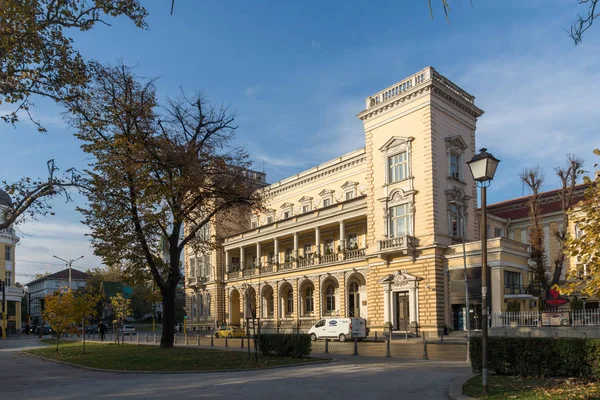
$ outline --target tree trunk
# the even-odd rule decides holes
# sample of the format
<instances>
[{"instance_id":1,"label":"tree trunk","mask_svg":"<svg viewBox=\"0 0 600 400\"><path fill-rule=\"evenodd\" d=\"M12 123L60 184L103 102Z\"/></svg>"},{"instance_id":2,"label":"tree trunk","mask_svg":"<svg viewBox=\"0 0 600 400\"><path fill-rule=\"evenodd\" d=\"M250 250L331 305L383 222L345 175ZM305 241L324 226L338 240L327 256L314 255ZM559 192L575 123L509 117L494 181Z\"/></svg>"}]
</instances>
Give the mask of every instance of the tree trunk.
<instances>
[{"instance_id":1,"label":"tree trunk","mask_svg":"<svg viewBox=\"0 0 600 400\"><path fill-rule=\"evenodd\" d=\"M57 333L57 339L56 348L56 352L58 352L59 346L59 340L60 334Z\"/></svg>"},{"instance_id":2,"label":"tree trunk","mask_svg":"<svg viewBox=\"0 0 600 400\"><path fill-rule=\"evenodd\" d=\"M82 329L83 347L83 354L85 354L85 339L86 331L85 324L85 320L82 320Z\"/></svg>"},{"instance_id":3,"label":"tree trunk","mask_svg":"<svg viewBox=\"0 0 600 400\"><path fill-rule=\"evenodd\" d=\"M163 328L160 345L161 348L169 348L173 347L174 339L175 312L176 284L172 289L170 288L162 291L163 299Z\"/></svg>"}]
</instances>

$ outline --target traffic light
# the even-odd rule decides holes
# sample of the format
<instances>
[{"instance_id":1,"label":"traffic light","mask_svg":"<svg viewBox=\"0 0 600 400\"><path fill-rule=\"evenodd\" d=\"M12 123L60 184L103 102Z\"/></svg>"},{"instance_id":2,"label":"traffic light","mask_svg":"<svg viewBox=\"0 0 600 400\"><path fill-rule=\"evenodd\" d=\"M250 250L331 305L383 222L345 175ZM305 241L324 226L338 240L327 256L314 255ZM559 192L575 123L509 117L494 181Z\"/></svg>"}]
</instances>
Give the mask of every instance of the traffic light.
<instances>
[{"instance_id":1,"label":"traffic light","mask_svg":"<svg viewBox=\"0 0 600 400\"><path fill-rule=\"evenodd\" d=\"M187 311L184 310L184 319L187 319Z\"/></svg>"}]
</instances>

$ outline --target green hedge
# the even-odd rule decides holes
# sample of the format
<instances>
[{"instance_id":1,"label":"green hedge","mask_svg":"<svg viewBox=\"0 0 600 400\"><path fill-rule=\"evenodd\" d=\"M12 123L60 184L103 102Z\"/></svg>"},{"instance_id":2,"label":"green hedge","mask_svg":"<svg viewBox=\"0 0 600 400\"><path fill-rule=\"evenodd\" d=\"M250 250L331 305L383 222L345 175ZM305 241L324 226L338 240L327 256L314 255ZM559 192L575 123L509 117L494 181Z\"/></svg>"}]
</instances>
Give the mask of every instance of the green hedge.
<instances>
[{"instance_id":1,"label":"green hedge","mask_svg":"<svg viewBox=\"0 0 600 400\"><path fill-rule=\"evenodd\" d=\"M600 379L600 339L558 338L520 338L488 337L488 371L503 375L581 377L591 379ZM481 337L472 337L470 343L470 352L472 369L477 372L481 371Z\"/></svg>"},{"instance_id":2,"label":"green hedge","mask_svg":"<svg viewBox=\"0 0 600 400\"><path fill-rule=\"evenodd\" d=\"M262 354L267 355L276 355L288 357L305 357L309 355L311 351L311 340L309 334L261 334L260 336L259 347Z\"/></svg>"}]
</instances>

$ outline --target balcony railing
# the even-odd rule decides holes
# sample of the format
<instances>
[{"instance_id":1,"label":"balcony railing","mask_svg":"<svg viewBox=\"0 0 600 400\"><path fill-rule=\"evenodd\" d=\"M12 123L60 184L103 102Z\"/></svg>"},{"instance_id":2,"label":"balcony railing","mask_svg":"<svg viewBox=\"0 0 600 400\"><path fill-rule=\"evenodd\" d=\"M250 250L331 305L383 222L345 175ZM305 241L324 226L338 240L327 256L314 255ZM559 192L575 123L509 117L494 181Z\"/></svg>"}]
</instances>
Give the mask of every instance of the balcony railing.
<instances>
[{"instance_id":1,"label":"balcony railing","mask_svg":"<svg viewBox=\"0 0 600 400\"><path fill-rule=\"evenodd\" d=\"M364 258L366 254L366 249L355 249L351 250L346 250L344 254L344 259L347 260L351 260L355 259Z\"/></svg>"},{"instance_id":2,"label":"balcony railing","mask_svg":"<svg viewBox=\"0 0 600 400\"><path fill-rule=\"evenodd\" d=\"M198 282L198 278L196 277L188 277L186 283L188 287L192 287L197 286Z\"/></svg>"},{"instance_id":3,"label":"balcony railing","mask_svg":"<svg viewBox=\"0 0 600 400\"><path fill-rule=\"evenodd\" d=\"M396 250L406 250L411 247L413 247L412 238L411 236L399 236L385 239L379 241L379 251L386 252Z\"/></svg>"},{"instance_id":4,"label":"balcony railing","mask_svg":"<svg viewBox=\"0 0 600 400\"><path fill-rule=\"evenodd\" d=\"M240 278L240 272L239 270L237 271L230 271L228 274L230 279Z\"/></svg>"},{"instance_id":5,"label":"balcony railing","mask_svg":"<svg viewBox=\"0 0 600 400\"><path fill-rule=\"evenodd\" d=\"M245 277L252 276L256 273L255 272L254 268L248 268L243 270L243 276Z\"/></svg>"},{"instance_id":6,"label":"balcony railing","mask_svg":"<svg viewBox=\"0 0 600 400\"><path fill-rule=\"evenodd\" d=\"M510 285L504 287L504 294L507 295L530 295L528 287L519 285Z\"/></svg>"},{"instance_id":7,"label":"balcony railing","mask_svg":"<svg viewBox=\"0 0 600 400\"><path fill-rule=\"evenodd\" d=\"M290 261L288 262L286 262L280 265L280 270L285 270L292 269L294 263Z\"/></svg>"},{"instance_id":8,"label":"balcony railing","mask_svg":"<svg viewBox=\"0 0 600 400\"><path fill-rule=\"evenodd\" d=\"M326 264L331 263L338 262L340 258L341 253L333 253L331 254L327 254L321 257L321 264Z\"/></svg>"},{"instance_id":9,"label":"balcony railing","mask_svg":"<svg viewBox=\"0 0 600 400\"><path fill-rule=\"evenodd\" d=\"M270 273L274 271L274 265L271 263L265 263L262 267L261 265L260 272L263 273Z\"/></svg>"},{"instance_id":10,"label":"balcony railing","mask_svg":"<svg viewBox=\"0 0 600 400\"><path fill-rule=\"evenodd\" d=\"M310 266L318 264L318 262L315 262L319 259L312 257L308 258L300 259L298 261L298 268Z\"/></svg>"}]
</instances>

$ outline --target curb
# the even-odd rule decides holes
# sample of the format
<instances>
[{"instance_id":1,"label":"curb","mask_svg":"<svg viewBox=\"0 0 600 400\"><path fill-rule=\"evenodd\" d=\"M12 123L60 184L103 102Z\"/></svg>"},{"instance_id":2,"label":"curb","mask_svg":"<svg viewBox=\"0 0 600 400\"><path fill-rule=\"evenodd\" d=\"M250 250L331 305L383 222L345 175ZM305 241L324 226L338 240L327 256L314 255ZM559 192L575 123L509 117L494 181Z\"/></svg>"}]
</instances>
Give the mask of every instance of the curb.
<instances>
[{"instance_id":1,"label":"curb","mask_svg":"<svg viewBox=\"0 0 600 400\"><path fill-rule=\"evenodd\" d=\"M448 398L451 400L477 400L469 396L463 395L463 387L466 382L472 378L479 375L477 374L472 374L465 379L462 379L453 381L449 388L448 393Z\"/></svg>"},{"instance_id":2,"label":"curb","mask_svg":"<svg viewBox=\"0 0 600 400\"><path fill-rule=\"evenodd\" d=\"M242 372L267 370L296 367L302 367L322 364L326 364L338 361L335 359L324 360L308 362L304 364L296 364L276 366L247 369L208 370L202 371L142 371L120 370L104 369L85 366L78 364L67 362L29 353L26 351L19 352L22 356L39 359L45 361L51 362L85 370L100 372L113 373L138 374L159 374L163 375L174 374L193 374L216 373L222 372L226 373L237 372Z\"/></svg>"}]
</instances>

